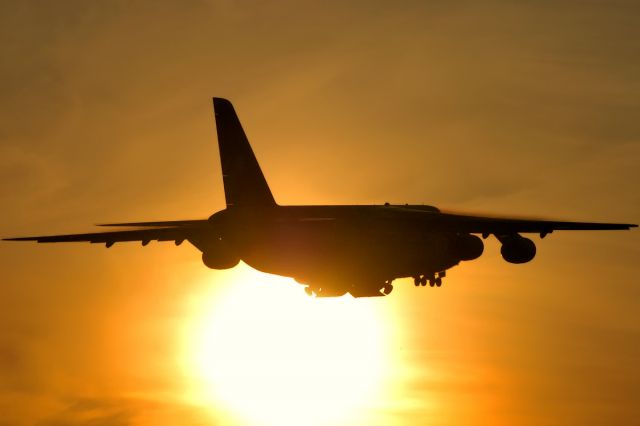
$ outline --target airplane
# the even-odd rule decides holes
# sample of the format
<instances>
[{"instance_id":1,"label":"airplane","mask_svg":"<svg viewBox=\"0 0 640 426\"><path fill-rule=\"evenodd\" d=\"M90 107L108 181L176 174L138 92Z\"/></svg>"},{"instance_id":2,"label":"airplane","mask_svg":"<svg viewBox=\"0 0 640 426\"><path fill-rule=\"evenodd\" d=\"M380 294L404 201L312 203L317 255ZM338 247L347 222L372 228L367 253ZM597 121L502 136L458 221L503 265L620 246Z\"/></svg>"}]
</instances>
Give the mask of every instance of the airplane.
<instances>
[{"instance_id":1,"label":"airplane","mask_svg":"<svg viewBox=\"0 0 640 426\"><path fill-rule=\"evenodd\" d=\"M392 281L401 278L413 278L414 286L440 287L447 270L462 262L477 259L484 251L483 240L492 235L501 243L501 254L505 261L516 264L528 263L536 256L536 243L520 234L537 234L542 238L557 230L627 230L638 225L614 223L594 223L487 217L442 212L436 207L424 205L277 205L231 102L222 98L213 98L213 103L226 204L226 208L215 213L207 219L103 224L98 226L134 228L81 234L10 238L4 239L10 241L35 241L39 243L74 242L104 243L108 249L116 242L138 241L145 247L150 241L172 241L179 245L186 240L202 252L202 262L209 268L219 270L232 268L242 261L259 271L294 278L311 297L337 297L349 294L354 297L387 296L393 289Z\"/></svg>"}]
</instances>

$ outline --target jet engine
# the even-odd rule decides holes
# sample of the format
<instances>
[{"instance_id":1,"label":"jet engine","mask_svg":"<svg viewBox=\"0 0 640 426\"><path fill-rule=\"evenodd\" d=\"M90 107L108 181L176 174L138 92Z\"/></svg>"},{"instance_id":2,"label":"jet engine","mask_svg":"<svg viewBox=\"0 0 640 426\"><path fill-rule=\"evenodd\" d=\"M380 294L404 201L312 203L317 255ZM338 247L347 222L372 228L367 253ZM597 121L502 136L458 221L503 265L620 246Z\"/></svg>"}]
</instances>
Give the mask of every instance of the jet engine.
<instances>
[{"instance_id":1,"label":"jet engine","mask_svg":"<svg viewBox=\"0 0 640 426\"><path fill-rule=\"evenodd\" d=\"M217 243L214 245L210 245L203 251L202 258L203 263L210 269L229 269L237 265L240 261L239 257L234 254L232 250L228 249L223 243Z\"/></svg>"},{"instance_id":2,"label":"jet engine","mask_svg":"<svg viewBox=\"0 0 640 426\"><path fill-rule=\"evenodd\" d=\"M533 241L527 238L525 238L517 234L500 237L499 238L502 244L501 251L501 255L506 262L517 264L526 263L532 260L536 254L536 247Z\"/></svg>"},{"instance_id":3,"label":"jet engine","mask_svg":"<svg viewBox=\"0 0 640 426\"><path fill-rule=\"evenodd\" d=\"M460 260L467 261L475 259L481 256L483 252L484 248L484 244L480 238L474 235L467 234L463 234L457 236L454 244L456 253Z\"/></svg>"}]
</instances>

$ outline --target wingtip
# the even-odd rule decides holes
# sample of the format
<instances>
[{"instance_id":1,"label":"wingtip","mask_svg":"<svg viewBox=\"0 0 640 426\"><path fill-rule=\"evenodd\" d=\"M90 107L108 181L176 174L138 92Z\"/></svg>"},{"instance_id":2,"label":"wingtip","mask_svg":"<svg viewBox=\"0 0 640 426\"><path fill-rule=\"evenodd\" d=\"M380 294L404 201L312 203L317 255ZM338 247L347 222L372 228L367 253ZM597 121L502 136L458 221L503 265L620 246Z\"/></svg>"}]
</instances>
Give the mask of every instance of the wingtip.
<instances>
[{"instance_id":1,"label":"wingtip","mask_svg":"<svg viewBox=\"0 0 640 426\"><path fill-rule=\"evenodd\" d=\"M636 224L620 224L615 228L613 229L626 230L630 230L633 228L635 228L639 226Z\"/></svg>"}]
</instances>

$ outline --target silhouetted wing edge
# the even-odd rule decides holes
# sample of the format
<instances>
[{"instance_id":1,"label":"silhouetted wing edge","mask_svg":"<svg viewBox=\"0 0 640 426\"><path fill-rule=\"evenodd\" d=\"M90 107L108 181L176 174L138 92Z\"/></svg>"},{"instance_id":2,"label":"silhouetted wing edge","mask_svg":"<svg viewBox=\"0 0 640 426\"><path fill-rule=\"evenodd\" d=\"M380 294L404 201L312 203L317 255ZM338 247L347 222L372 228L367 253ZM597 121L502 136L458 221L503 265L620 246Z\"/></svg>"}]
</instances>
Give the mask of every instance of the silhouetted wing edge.
<instances>
[{"instance_id":1,"label":"silhouetted wing edge","mask_svg":"<svg viewBox=\"0 0 640 426\"><path fill-rule=\"evenodd\" d=\"M112 244L117 242L140 241L144 243L151 241L174 241L177 243L189 238L198 230L193 227L174 227L172 228L163 228L132 230L107 232L76 234L27 237L9 238L3 239L7 241L35 241L39 243L78 242L103 243Z\"/></svg>"},{"instance_id":2,"label":"silhouetted wing edge","mask_svg":"<svg viewBox=\"0 0 640 426\"><path fill-rule=\"evenodd\" d=\"M106 227L168 227L191 226L200 226L209 222L205 219L201 220L187 220L165 221L134 222L124 223L97 224L97 226Z\"/></svg>"},{"instance_id":3,"label":"silhouetted wing edge","mask_svg":"<svg viewBox=\"0 0 640 426\"><path fill-rule=\"evenodd\" d=\"M483 217L447 214L441 214L441 224L447 227L453 228L462 232L494 234L499 233L548 233L559 230L628 230L638 225L634 224L610 223L578 222L537 220Z\"/></svg>"}]
</instances>

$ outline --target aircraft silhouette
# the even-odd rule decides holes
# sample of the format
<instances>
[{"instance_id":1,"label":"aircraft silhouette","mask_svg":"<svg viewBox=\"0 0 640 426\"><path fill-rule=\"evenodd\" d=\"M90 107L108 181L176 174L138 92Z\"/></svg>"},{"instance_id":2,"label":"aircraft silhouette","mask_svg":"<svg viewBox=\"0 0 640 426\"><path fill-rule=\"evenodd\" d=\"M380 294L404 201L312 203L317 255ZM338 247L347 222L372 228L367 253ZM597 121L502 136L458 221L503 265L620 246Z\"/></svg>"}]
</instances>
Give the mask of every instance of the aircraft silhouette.
<instances>
[{"instance_id":1,"label":"aircraft silhouette","mask_svg":"<svg viewBox=\"0 0 640 426\"><path fill-rule=\"evenodd\" d=\"M226 202L226 208L203 220L190 220L105 224L99 226L132 227L137 229L81 234L12 238L6 240L16 241L105 243L107 248L117 242L140 241L144 247L151 241L174 241L177 246L187 240L201 251L204 264L211 269L233 268L241 260L256 269L268 273L291 277L305 286L307 294L319 297L341 296L349 293L354 297L385 296L393 290L392 281L397 278L413 277L415 286L440 286L446 270L460 263L478 258L484 250L483 238L493 235L501 242L501 255L507 262L519 264L531 261L537 252L533 241L520 235L525 232L539 234L541 238L556 230L626 230L638 225L631 224L568 222L488 217L443 213L435 207L422 205L343 205L281 206L276 203L231 103L227 99L213 98L214 109Z\"/></svg>"}]
</instances>

